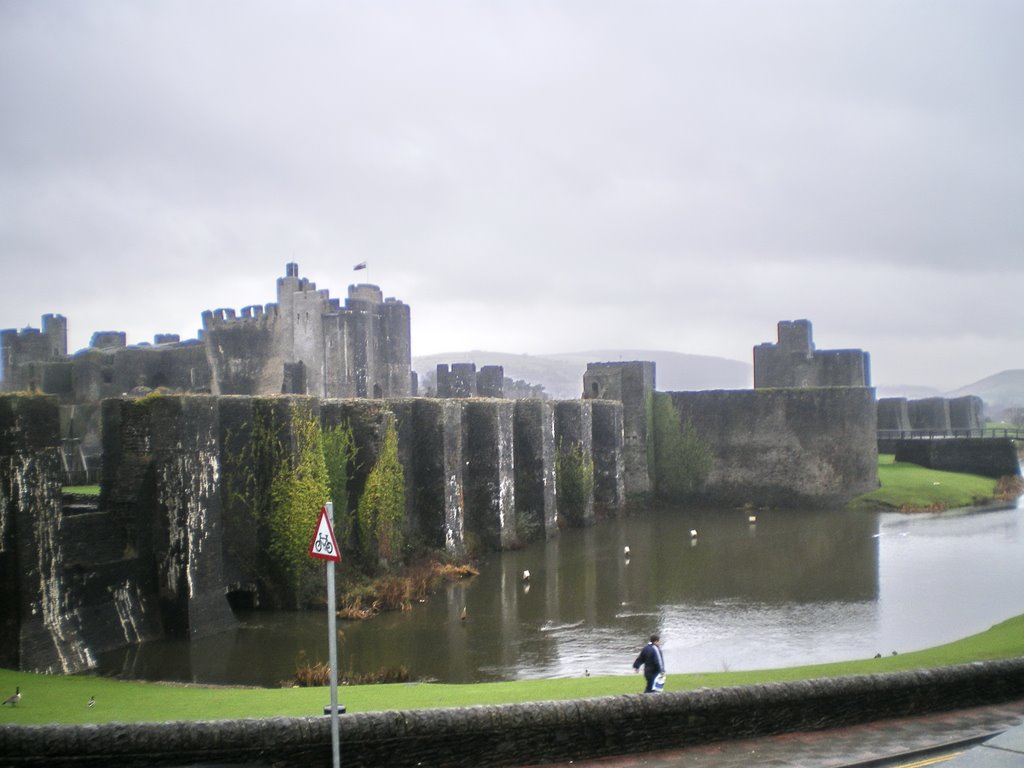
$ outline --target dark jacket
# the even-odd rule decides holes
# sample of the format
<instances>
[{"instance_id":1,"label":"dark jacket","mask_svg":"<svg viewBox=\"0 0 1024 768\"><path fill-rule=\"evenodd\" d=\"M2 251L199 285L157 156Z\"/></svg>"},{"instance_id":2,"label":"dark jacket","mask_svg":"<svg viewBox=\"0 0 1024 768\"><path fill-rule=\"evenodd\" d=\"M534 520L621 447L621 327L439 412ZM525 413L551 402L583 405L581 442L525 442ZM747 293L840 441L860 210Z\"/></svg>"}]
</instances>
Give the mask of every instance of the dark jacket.
<instances>
[{"instance_id":1,"label":"dark jacket","mask_svg":"<svg viewBox=\"0 0 1024 768\"><path fill-rule=\"evenodd\" d=\"M656 647L653 643L648 642L642 649L633 665L634 669L638 669L642 664L644 667L644 674L648 679L652 679L659 673L664 672L663 661L660 649Z\"/></svg>"}]
</instances>

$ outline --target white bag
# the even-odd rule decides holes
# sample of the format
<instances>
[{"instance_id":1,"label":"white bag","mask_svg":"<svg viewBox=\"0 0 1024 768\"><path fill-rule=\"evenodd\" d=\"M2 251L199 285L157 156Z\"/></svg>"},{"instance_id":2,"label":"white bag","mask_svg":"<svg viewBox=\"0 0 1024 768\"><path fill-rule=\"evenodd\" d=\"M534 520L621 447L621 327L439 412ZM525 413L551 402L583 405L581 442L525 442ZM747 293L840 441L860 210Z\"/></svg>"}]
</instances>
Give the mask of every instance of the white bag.
<instances>
[{"instance_id":1,"label":"white bag","mask_svg":"<svg viewBox=\"0 0 1024 768\"><path fill-rule=\"evenodd\" d=\"M655 678L653 685L653 693L660 693L663 691L666 679L666 675L663 673L659 673Z\"/></svg>"}]
</instances>

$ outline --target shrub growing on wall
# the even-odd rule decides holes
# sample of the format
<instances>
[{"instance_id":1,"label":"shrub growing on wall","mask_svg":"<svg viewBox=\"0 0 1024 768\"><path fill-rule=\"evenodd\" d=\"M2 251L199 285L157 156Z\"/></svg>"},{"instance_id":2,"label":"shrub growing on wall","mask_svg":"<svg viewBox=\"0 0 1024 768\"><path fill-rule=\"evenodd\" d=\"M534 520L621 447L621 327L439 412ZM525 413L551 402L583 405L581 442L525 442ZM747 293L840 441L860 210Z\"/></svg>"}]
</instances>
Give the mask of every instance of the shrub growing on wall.
<instances>
[{"instance_id":1,"label":"shrub growing on wall","mask_svg":"<svg viewBox=\"0 0 1024 768\"><path fill-rule=\"evenodd\" d=\"M581 525L584 520L586 507L593 495L594 483L594 469L592 457L577 444L564 444L560 439L556 459L556 474L557 504L559 515L569 525Z\"/></svg>"},{"instance_id":2,"label":"shrub growing on wall","mask_svg":"<svg viewBox=\"0 0 1024 768\"><path fill-rule=\"evenodd\" d=\"M293 453L281 462L272 482L270 518L268 522L269 536L269 552L288 585L295 591L296 601L300 601L303 584L319 572L312 559L308 557L308 546L315 527L320 508L328 498L329 488L327 467L324 456L321 427L308 405L300 403L293 405L292 417Z\"/></svg>"},{"instance_id":3,"label":"shrub growing on wall","mask_svg":"<svg viewBox=\"0 0 1024 768\"><path fill-rule=\"evenodd\" d=\"M254 548L234 536L224 542L225 549L235 557L259 556L258 571L265 574L273 566L267 554L270 537L268 527L272 508L270 488L285 455L284 447L267 412L258 408L252 412L251 433L246 431L247 424L241 425L240 434L230 430L225 438L224 465L225 488L227 496L226 513L241 516L255 534L258 545Z\"/></svg>"},{"instance_id":4,"label":"shrub growing on wall","mask_svg":"<svg viewBox=\"0 0 1024 768\"><path fill-rule=\"evenodd\" d=\"M652 398L656 494L661 498L674 500L683 498L700 490L707 478L711 465L712 456L709 448L697 432L690 420L682 417L668 394L655 392Z\"/></svg>"},{"instance_id":5,"label":"shrub growing on wall","mask_svg":"<svg viewBox=\"0 0 1024 768\"><path fill-rule=\"evenodd\" d=\"M350 422L346 420L345 423L323 430L323 450L327 469L330 498L334 506L334 531L340 547L345 547L351 536L354 520L353 514L349 507L348 483L351 474L350 470L356 458L357 448Z\"/></svg>"},{"instance_id":6,"label":"shrub growing on wall","mask_svg":"<svg viewBox=\"0 0 1024 768\"><path fill-rule=\"evenodd\" d=\"M403 467L399 461L397 432L393 418L388 418L383 444L376 463L370 472L357 508L357 518L360 544L365 562L369 565L376 564L386 567L399 558L403 547L402 527L405 510L405 487Z\"/></svg>"}]
</instances>

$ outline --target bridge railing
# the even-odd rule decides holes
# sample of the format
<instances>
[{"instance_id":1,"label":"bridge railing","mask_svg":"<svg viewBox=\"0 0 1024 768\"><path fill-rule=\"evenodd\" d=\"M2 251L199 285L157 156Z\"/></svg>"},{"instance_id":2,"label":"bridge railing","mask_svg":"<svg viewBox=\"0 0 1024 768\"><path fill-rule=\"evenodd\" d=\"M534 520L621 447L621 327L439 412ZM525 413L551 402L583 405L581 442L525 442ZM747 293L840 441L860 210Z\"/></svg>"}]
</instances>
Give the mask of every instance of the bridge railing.
<instances>
[{"instance_id":1,"label":"bridge railing","mask_svg":"<svg viewBox=\"0 0 1024 768\"><path fill-rule=\"evenodd\" d=\"M879 440L908 440L931 439L1006 438L1013 440L1024 440L1024 428L1000 428L952 429L948 430L918 429L903 430L895 429L878 429L877 434Z\"/></svg>"}]
</instances>

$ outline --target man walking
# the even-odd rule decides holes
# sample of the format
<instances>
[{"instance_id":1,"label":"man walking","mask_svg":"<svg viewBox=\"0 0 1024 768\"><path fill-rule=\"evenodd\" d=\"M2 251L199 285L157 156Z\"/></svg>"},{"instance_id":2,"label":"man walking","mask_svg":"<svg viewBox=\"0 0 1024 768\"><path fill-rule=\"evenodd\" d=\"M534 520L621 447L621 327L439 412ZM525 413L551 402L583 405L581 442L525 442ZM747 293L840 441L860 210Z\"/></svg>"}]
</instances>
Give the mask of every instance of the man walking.
<instances>
[{"instance_id":1,"label":"man walking","mask_svg":"<svg viewBox=\"0 0 1024 768\"><path fill-rule=\"evenodd\" d=\"M660 635L652 634L649 641L643 648L633 664L634 673L643 665L646 684L645 693L655 692L655 682L659 675L664 674L665 668L661 648Z\"/></svg>"}]
</instances>

